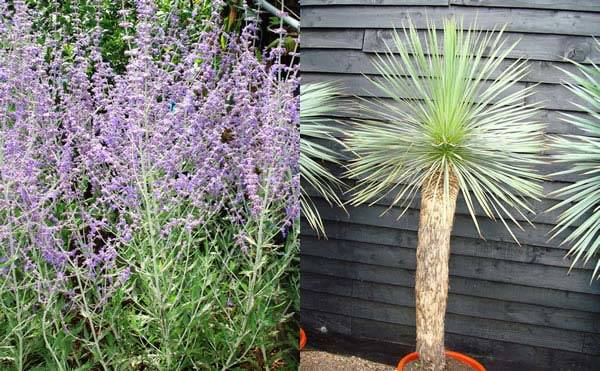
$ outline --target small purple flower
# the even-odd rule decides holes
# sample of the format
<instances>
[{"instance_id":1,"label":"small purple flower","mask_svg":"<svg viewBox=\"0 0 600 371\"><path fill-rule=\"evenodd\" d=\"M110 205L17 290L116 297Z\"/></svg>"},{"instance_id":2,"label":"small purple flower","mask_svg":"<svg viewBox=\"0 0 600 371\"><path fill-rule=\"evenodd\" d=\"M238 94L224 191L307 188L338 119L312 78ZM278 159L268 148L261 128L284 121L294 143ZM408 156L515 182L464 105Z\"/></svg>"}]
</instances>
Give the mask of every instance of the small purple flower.
<instances>
[{"instance_id":1,"label":"small purple flower","mask_svg":"<svg viewBox=\"0 0 600 371\"><path fill-rule=\"evenodd\" d=\"M5 275L6 275L10 272L10 268L8 264L4 264L9 261L8 260L8 259L4 257L0 257L0 274Z\"/></svg>"},{"instance_id":2,"label":"small purple flower","mask_svg":"<svg viewBox=\"0 0 600 371\"><path fill-rule=\"evenodd\" d=\"M126 267L120 274L118 280L119 284L123 284L127 281L128 281L131 275L131 271L130 267Z\"/></svg>"}]
</instances>

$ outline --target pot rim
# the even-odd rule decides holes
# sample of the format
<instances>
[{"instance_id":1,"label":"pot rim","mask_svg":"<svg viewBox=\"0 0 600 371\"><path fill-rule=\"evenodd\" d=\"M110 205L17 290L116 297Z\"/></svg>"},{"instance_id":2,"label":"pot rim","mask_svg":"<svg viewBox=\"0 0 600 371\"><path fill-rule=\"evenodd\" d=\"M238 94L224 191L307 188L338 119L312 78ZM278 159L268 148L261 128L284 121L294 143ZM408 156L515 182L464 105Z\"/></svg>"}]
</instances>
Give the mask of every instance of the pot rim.
<instances>
[{"instance_id":1,"label":"pot rim","mask_svg":"<svg viewBox=\"0 0 600 371\"><path fill-rule=\"evenodd\" d=\"M301 328L300 327L300 332L299 349L301 350L305 347L307 340L306 335L303 329Z\"/></svg>"},{"instance_id":2,"label":"pot rim","mask_svg":"<svg viewBox=\"0 0 600 371\"><path fill-rule=\"evenodd\" d=\"M485 367L476 360L464 354L458 352L450 351L445 351L446 356L454 359L459 361L472 367L477 371L486 371ZM398 364L397 371L404 371L404 367L410 362L415 360L419 358L417 352L412 352L403 357Z\"/></svg>"}]
</instances>

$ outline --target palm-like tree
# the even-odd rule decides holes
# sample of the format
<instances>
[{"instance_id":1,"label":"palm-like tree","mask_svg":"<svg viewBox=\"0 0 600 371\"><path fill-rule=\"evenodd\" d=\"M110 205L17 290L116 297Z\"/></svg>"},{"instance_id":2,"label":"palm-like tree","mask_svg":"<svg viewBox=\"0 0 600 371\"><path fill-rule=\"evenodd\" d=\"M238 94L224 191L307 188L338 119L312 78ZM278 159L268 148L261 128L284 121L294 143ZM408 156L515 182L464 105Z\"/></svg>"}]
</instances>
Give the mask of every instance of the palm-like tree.
<instances>
[{"instance_id":1,"label":"palm-like tree","mask_svg":"<svg viewBox=\"0 0 600 371\"><path fill-rule=\"evenodd\" d=\"M598 258L591 278L600 278L600 259L598 255L600 248L600 68L594 64L586 66L573 62L578 67L580 75L562 70L573 81L565 84L573 94L581 99L582 104L575 104L588 114L584 116L578 116L570 114L564 114L564 121L575 126L590 135L582 136L573 135L553 138L553 147L559 151L554 160L560 163L567 163L571 165L569 169L556 174L578 174L584 176L581 180L558 190L553 194L567 196L563 201L554 206L551 210L570 205L559 217L553 237L563 232L580 220L579 225L569 233L562 243L572 244L567 256L574 256L571 268L582 259L586 263L594 257Z\"/></svg>"},{"instance_id":2,"label":"palm-like tree","mask_svg":"<svg viewBox=\"0 0 600 371\"><path fill-rule=\"evenodd\" d=\"M373 85L389 99L363 100L362 107L377 119L358 121L345 143L355 156L349 166L348 176L358 181L351 201L354 205L377 202L390 193L394 193L392 206L401 206L406 211L420 190L420 219L418 233L416 277L416 314L417 350L426 370L443 370L445 365L444 344L444 318L447 298L450 239L458 194L461 193L477 230L481 234L476 214L481 213L492 219L499 218L516 241L509 222L521 229L519 220L529 222L525 212L533 213L529 200L538 199L542 192L541 176L536 174L532 166L541 162L539 156L543 146L542 125L531 119L539 107L524 103L534 87L521 88L517 82L527 74L527 61L518 60L511 63L505 59L517 44L506 45L501 32L483 32L463 29L461 22L446 20L443 24L443 40L439 40L434 25L430 25L423 42L412 23L403 31L404 37L396 31L386 53L377 56L374 66L381 76L380 80L370 79ZM498 69L501 64L509 66Z\"/></svg>"},{"instance_id":3,"label":"palm-like tree","mask_svg":"<svg viewBox=\"0 0 600 371\"><path fill-rule=\"evenodd\" d=\"M343 203L337 193L344 183L335 176L323 165L323 161L340 165L341 158L338 152L324 145L323 141L328 141L340 143L334 136L336 129L329 125L326 116L339 110L339 92L332 83L321 83L301 84L300 105L300 131L301 135L300 150L300 169L303 182L318 192L330 205L334 204L343 207ZM301 206L303 214L312 228L319 233L325 235L324 226L317 209L310 197L304 183L301 187Z\"/></svg>"}]
</instances>

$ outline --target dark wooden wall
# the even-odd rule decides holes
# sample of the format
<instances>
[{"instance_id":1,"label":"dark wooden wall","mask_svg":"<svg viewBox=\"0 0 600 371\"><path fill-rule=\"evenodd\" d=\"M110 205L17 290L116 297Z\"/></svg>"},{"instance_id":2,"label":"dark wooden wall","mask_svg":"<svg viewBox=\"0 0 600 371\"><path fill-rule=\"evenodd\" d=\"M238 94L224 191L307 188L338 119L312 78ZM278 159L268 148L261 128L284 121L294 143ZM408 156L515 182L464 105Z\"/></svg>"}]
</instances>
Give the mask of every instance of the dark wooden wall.
<instances>
[{"instance_id":1,"label":"dark wooden wall","mask_svg":"<svg viewBox=\"0 0 600 371\"><path fill-rule=\"evenodd\" d=\"M479 239L463 202L459 201L452 243L450 290L446 327L448 348L472 354L486 363L490 370L600 370L600 282L590 284L591 266L575 268L567 275L570 260L563 258L567 248L548 238L558 213L543 213L558 200L547 198L536 204L537 215L533 217L534 225L516 233L523 246L515 244L501 223L480 219L486 240ZM338 81L348 93L367 97L377 95L361 75L376 73L371 65L374 53L384 51L384 40L389 40L391 27L400 27L409 16L418 28L425 28L428 19L435 22L452 15L462 16L467 24L476 19L479 28L489 31L506 23L507 39L521 41L509 58L530 58L531 72L519 87L538 84L533 100L542 101L544 108L539 118L548 124L547 131L554 134L578 133L559 119L560 111L578 111L571 103L574 99L559 83L563 77L555 65L573 71L563 56L579 61L600 63L600 50L595 48L592 36L600 36L600 0L301 0L303 83L318 81ZM380 342L393 359L402 355L402 351L414 346L414 274L418 203L400 221L396 220L399 210L394 209L380 217L390 199L371 207L350 208L349 215L338 209L328 207L317 198L326 224L328 240L318 239L304 224L301 248L301 289L302 323L310 332L327 329L326 339L334 343L336 336ZM571 175L545 181L544 189L550 191L575 180ZM540 168L546 173L558 169L553 164ZM348 348L349 353L361 350Z\"/></svg>"}]
</instances>

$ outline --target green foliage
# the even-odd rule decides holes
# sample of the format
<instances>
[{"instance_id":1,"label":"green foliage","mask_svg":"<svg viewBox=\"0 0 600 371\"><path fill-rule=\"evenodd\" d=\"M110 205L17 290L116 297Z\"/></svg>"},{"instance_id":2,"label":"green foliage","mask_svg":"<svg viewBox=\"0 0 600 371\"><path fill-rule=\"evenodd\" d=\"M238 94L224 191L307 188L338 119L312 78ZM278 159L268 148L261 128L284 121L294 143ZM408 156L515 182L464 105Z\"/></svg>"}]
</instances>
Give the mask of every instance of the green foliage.
<instances>
[{"instance_id":1,"label":"green foliage","mask_svg":"<svg viewBox=\"0 0 600 371\"><path fill-rule=\"evenodd\" d=\"M126 51L127 45L123 38L126 31L118 25L124 19L116 13L123 8L128 9L134 8L134 3L130 1L105 1L95 2L87 0L71 0L58 2L45 0L43 1L27 1L28 5L36 11L39 16L35 21L35 28L41 31L45 37L56 38L63 47L62 52L68 56L73 45L74 39L70 39L78 28L88 31L99 25L102 29L102 36L100 42L103 58L108 61L116 71L123 71L127 63ZM128 22L135 22L135 15L126 16Z\"/></svg>"},{"instance_id":2,"label":"green foliage","mask_svg":"<svg viewBox=\"0 0 600 371\"><path fill-rule=\"evenodd\" d=\"M36 22L36 28L42 31L48 37L57 37L61 35L59 40L63 46L63 52L68 54L74 41L63 35L73 35L76 28L88 31L97 26L101 26L102 32L100 45L103 58L118 72L123 72L128 62L128 57L125 52L130 48L124 36L131 35L135 32L136 18L135 10L136 6L134 0L111 1L105 0L99 1L83 0L51 1L47 0L39 1L30 0L26 2L40 15ZM160 0L155 2L158 8L157 17L164 28L175 27L189 27L199 32L203 26L202 21L210 16L212 9L212 0ZM226 31L239 31L243 25L243 17L238 14L240 6L240 0L229 0L224 10ZM178 24L171 24L170 16L175 13L178 18ZM119 25L124 21L130 22L133 26L126 29ZM121 9L129 10L129 15L123 16L118 14ZM60 28L64 32L57 32Z\"/></svg>"},{"instance_id":3,"label":"green foliage","mask_svg":"<svg viewBox=\"0 0 600 371\"><path fill-rule=\"evenodd\" d=\"M564 113L564 121L585 132L588 136L572 135L553 138L553 148L559 152L554 158L557 163L565 163L570 165L569 169L552 175L577 174L583 177L574 183L557 190L552 194L567 197L562 201L553 207L549 211L563 207L567 207L559 217L557 226L553 230L553 238L574 226L563 242L572 245L567 256L574 256L571 268L581 260L586 264L594 257L598 258L591 278L600 278L600 259L597 255L600 251L600 75L600 68L594 64L588 66L573 62L580 71L576 74L562 70L572 81L564 84L584 104L574 104L588 114L583 116Z\"/></svg>"},{"instance_id":4,"label":"green foliage","mask_svg":"<svg viewBox=\"0 0 600 371\"><path fill-rule=\"evenodd\" d=\"M396 192L393 203L408 208L419 190L429 178L443 183L447 198L450 181L456 181L477 229L480 233L475 210L479 208L490 218L498 217L517 240L506 221L510 220L521 228L513 213L527 220L526 212L534 213L527 199L536 199L542 194L542 188L538 181L542 179L531 166L541 162L538 154L543 149L542 125L531 120L538 107L523 103L533 92L533 86L522 89L515 84L527 73L526 61L517 60L499 69L516 44L508 45L502 38L503 32L480 32L465 29L456 20L444 20L443 40L439 40L433 24L429 29L423 42L412 24L401 34L394 32L392 44L387 46L387 52L377 57L375 68L382 76L381 80L369 79L379 91L391 99L376 99L374 103L365 100L361 108L377 119L358 121L346 143L356 156L350 164L348 175L358 180L351 203L375 202L391 192Z\"/></svg>"},{"instance_id":5,"label":"green foliage","mask_svg":"<svg viewBox=\"0 0 600 371\"><path fill-rule=\"evenodd\" d=\"M343 208L343 203L337 194L343 183L324 166L322 160L339 165L341 159L339 154L331 148L317 142L316 140L323 140L341 143L334 136L336 129L328 125L326 115L331 114L340 108L336 105L338 94L337 90L333 85L326 83L302 84L300 97L301 103L300 119L301 123L300 129L301 135L300 166L302 179L308 185L315 190L330 204L335 204ZM301 196L301 206L303 214L310 226L318 232L325 234L323 223L316 207L310 198L308 191L303 184Z\"/></svg>"},{"instance_id":6,"label":"green foliage","mask_svg":"<svg viewBox=\"0 0 600 371\"><path fill-rule=\"evenodd\" d=\"M47 297L41 298L32 277L12 271L12 277L0 283L11 286L16 282L19 290L6 290L0 285L0 370L56 369L63 370L121 369L175 370L194 369L226 370L243 369L297 369L297 319L295 315L299 310L298 275L298 225L294 226L285 240L281 241L276 215L269 212L243 226L249 252L244 252L236 241L240 227L216 215L195 229L173 228L168 235L161 234L170 219L187 214L185 209L168 211L148 213L143 227L119 256L122 265L131 267L131 277L124 286L114 285L114 291L105 304L99 299L103 294L87 281L84 269L70 278L75 281L75 301L80 312L67 310L72 304L64 298L49 292ZM146 205L151 209L152 199Z\"/></svg>"}]
</instances>

